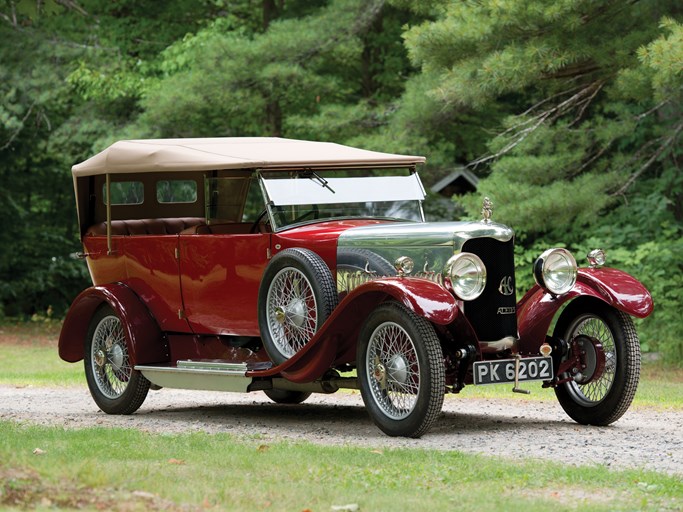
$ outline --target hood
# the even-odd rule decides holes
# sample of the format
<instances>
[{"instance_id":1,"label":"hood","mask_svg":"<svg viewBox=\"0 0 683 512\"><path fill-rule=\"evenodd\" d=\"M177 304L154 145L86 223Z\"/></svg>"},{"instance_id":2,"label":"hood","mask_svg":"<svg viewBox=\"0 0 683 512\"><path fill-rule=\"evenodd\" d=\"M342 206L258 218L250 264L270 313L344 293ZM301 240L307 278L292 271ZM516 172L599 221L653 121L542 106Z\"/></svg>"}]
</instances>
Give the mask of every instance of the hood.
<instances>
[{"instance_id":1,"label":"hood","mask_svg":"<svg viewBox=\"0 0 683 512\"><path fill-rule=\"evenodd\" d=\"M451 249L451 254L461 251L463 244L467 241L474 238L492 238L505 243L514 237L514 230L504 225L491 222L478 221L473 222L394 223L355 227L348 229L341 234L338 241L338 247L359 248L377 250L383 248L389 249L432 248L442 247Z\"/></svg>"}]
</instances>

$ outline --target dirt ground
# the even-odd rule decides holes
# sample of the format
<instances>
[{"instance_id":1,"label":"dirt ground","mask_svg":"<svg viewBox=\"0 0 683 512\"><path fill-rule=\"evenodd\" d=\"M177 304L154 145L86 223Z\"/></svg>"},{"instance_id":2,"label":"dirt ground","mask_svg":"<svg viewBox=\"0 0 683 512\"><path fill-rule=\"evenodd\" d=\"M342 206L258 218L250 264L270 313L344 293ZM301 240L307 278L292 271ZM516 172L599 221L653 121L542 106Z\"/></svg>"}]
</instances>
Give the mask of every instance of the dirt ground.
<instances>
[{"instance_id":1,"label":"dirt ground","mask_svg":"<svg viewBox=\"0 0 683 512\"><path fill-rule=\"evenodd\" d=\"M108 416L96 407L84 383L82 388L49 388L0 386L0 420L75 428L94 426L114 426L158 433L175 433L199 431L211 433L228 433L244 439L258 437L260 441L305 441L333 445L367 446L386 449L395 447L452 450L500 456L512 459L533 457L574 465L604 465L615 469L642 468L683 476L683 412L633 407L622 419L608 427L585 427L570 421L557 402L532 402L511 393L509 399L468 398L465 394L447 397L442 414L432 430L420 439L390 438L377 429L368 417L358 393L337 393L333 395L313 395L304 405L288 406L273 404L263 393L243 394L165 389L151 392L139 412L129 416Z\"/></svg>"}]
</instances>

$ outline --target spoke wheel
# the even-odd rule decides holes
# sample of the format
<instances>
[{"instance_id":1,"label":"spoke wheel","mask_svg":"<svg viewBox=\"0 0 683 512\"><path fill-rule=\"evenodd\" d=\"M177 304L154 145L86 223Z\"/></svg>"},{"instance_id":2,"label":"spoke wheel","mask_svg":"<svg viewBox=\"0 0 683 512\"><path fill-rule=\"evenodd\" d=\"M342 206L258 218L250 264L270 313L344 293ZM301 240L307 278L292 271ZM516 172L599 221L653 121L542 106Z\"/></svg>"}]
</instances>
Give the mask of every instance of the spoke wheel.
<instances>
[{"instance_id":1,"label":"spoke wheel","mask_svg":"<svg viewBox=\"0 0 683 512\"><path fill-rule=\"evenodd\" d=\"M264 346L270 357L276 364L280 364L299 352L311 339L335 307L337 302L336 290L330 270L319 256L311 251L303 249L287 249L275 256L264 273L259 293L259 323Z\"/></svg>"},{"instance_id":2,"label":"spoke wheel","mask_svg":"<svg viewBox=\"0 0 683 512\"><path fill-rule=\"evenodd\" d=\"M317 302L312 285L301 270L289 267L279 271L274 278L269 289L266 306L268 314L268 331L278 351L284 356L288 358L292 356L297 352L311 339L318 327Z\"/></svg>"},{"instance_id":3,"label":"spoke wheel","mask_svg":"<svg viewBox=\"0 0 683 512\"><path fill-rule=\"evenodd\" d=\"M634 398L639 379L640 369L640 347L638 337L630 317L621 312L601 303L583 301L572 304L563 312L555 329L555 336L563 338L570 344L579 343L579 348L585 355L586 370L573 380L558 386L555 390L561 405L570 417L581 424L606 425L611 424L624 414ZM604 369L595 363L599 357L596 353L594 343L600 343L604 356Z\"/></svg>"},{"instance_id":4,"label":"spoke wheel","mask_svg":"<svg viewBox=\"0 0 683 512\"><path fill-rule=\"evenodd\" d=\"M109 414L130 414L139 408L145 400L150 384L148 380L133 368L129 356L128 348L122 322L109 306L102 306L96 313L91 320L84 348L85 354L84 361L86 377L91 394L100 409Z\"/></svg>"},{"instance_id":5,"label":"spoke wheel","mask_svg":"<svg viewBox=\"0 0 683 512\"><path fill-rule=\"evenodd\" d=\"M420 437L429 429L440 413L443 402L445 383L445 371L441 347L433 327L430 323L397 303L386 303L379 306L368 318L361 331L359 342L357 365L363 399L371 417L378 427L390 436Z\"/></svg>"}]
</instances>

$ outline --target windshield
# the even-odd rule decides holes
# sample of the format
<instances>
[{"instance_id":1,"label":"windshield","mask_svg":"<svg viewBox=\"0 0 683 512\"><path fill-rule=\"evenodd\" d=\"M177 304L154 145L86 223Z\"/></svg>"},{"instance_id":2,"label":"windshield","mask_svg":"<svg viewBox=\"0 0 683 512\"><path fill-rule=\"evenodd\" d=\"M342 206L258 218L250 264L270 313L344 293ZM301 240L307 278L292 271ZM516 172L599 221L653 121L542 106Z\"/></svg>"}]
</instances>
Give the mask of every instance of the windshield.
<instances>
[{"instance_id":1,"label":"windshield","mask_svg":"<svg viewBox=\"0 0 683 512\"><path fill-rule=\"evenodd\" d=\"M320 220L366 217L419 222L424 220L421 203L425 196L425 192L416 173L401 176L397 175L373 176L339 176L328 173L307 171L297 173L293 175L273 174L261 177L261 182L268 204L275 231L297 224Z\"/></svg>"}]
</instances>

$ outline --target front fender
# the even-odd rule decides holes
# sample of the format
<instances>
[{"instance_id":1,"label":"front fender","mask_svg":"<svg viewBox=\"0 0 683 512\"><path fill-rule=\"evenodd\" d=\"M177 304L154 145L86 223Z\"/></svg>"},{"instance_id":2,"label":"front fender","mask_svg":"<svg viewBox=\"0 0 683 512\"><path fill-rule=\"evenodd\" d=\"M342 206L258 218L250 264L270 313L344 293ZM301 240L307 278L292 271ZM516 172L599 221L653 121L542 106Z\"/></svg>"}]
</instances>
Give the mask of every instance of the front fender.
<instances>
[{"instance_id":1,"label":"front fender","mask_svg":"<svg viewBox=\"0 0 683 512\"><path fill-rule=\"evenodd\" d=\"M578 270L577 283L571 291L556 298L536 285L517 303L517 313L521 352L537 352L540 345L544 342L553 318L562 305L575 298L586 296L596 298L625 313L640 318L646 317L652 312L653 302L650 293L637 279L622 271L611 268L582 268Z\"/></svg>"},{"instance_id":2,"label":"front fender","mask_svg":"<svg viewBox=\"0 0 683 512\"><path fill-rule=\"evenodd\" d=\"M169 353L166 341L156 321L137 295L125 285L120 283L115 283L87 288L73 301L62 326L58 345L60 358L68 362L76 362L83 359L85 341L92 316L100 305L104 303L108 304L121 320L126 337L131 364L144 364L165 362L169 360Z\"/></svg>"},{"instance_id":3,"label":"front fender","mask_svg":"<svg viewBox=\"0 0 683 512\"><path fill-rule=\"evenodd\" d=\"M264 372L252 372L247 375L257 377L281 374L290 381L303 383L313 381L321 377L331 366L355 361L356 353L356 344L362 324L371 311L379 304L387 300L396 300L429 321L441 325L446 325L452 322L459 311L456 300L450 293L439 284L422 279L400 278L384 278L366 283L356 288L343 298L327 320L305 347L284 363Z\"/></svg>"}]
</instances>

